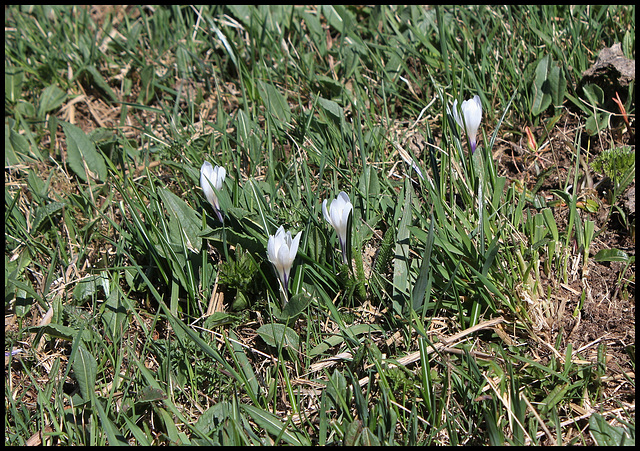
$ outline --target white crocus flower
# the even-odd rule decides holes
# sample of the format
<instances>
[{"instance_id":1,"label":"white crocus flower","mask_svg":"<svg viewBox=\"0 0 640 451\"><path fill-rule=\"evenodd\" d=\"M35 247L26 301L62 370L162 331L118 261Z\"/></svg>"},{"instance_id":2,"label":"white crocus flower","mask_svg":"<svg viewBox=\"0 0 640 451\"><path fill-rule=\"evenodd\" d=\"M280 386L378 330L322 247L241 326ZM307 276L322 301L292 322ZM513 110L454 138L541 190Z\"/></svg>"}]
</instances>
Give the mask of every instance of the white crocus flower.
<instances>
[{"instance_id":1,"label":"white crocus flower","mask_svg":"<svg viewBox=\"0 0 640 451\"><path fill-rule=\"evenodd\" d=\"M327 199L324 200L322 206L323 214L328 223L336 230L338 236L343 257L343 263L347 265L347 228L349 215L352 211L353 207L347 194L343 191L341 191L336 199L333 200L327 209Z\"/></svg>"},{"instance_id":2,"label":"white crocus flower","mask_svg":"<svg viewBox=\"0 0 640 451\"><path fill-rule=\"evenodd\" d=\"M461 115L457 105L457 100L454 100L452 114L455 120L461 128L465 128L471 145L472 154L476 148L476 139L478 130L482 117L482 104L479 96L477 94L471 99L463 101L460 109L463 115Z\"/></svg>"},{"instance_id":3,"label":"white crocus flower","mask_svg":"<svg viewBox=\"0 0 640 451\"><path fill-rule=\"evenodd\" d=\"M224 167L217 166L213 167L211 163L205 161L201 168L200 184L208 201L214 208L219 220L223 223L223 217L221 212L219 202L215 190L221 190L226 175L226 171Z\"/></svg>"},{"instance_id":4,"label":"white crocus flower","mask_svg":"<svg viewBox=\"0 0 640 451\"><path fill-rule=\"evenodd\" d=\"M294 260L296 256L302 232L301 230L293 239L290 231L286 232L283 226L280 226L275 235L270 235L268 240L267 249L267 256L270 262L274 265L284 289L285 297L287 292L290 271Z\"/></svg>"}]
</instances>

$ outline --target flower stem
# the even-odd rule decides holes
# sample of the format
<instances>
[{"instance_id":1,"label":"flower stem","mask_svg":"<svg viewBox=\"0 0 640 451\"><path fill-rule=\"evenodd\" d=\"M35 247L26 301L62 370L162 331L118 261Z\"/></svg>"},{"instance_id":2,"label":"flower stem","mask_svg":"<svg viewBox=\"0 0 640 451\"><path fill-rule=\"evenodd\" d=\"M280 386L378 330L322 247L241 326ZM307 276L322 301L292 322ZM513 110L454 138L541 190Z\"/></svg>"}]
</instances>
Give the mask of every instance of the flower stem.
<instances>
[{"instance_id":1,"label":"flower stem","mask_svg":"<svg viewBox=\"0 0 640 451\"><path fill-rule=\"evenodd\" d=\"M281 296L281 299L283 307L284 308L288 302L288 288L287 290L288 281L285 281L284 285L278 278Z\"/></svg>"}]
</instances>

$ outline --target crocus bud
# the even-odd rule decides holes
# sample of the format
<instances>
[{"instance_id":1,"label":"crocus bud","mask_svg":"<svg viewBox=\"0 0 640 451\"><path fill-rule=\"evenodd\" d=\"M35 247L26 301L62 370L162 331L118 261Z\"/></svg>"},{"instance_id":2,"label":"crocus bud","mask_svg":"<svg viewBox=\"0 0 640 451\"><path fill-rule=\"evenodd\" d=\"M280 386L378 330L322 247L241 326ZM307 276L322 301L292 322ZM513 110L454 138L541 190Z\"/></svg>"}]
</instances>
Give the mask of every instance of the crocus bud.
<instances>
[{"instance_id":1,"label":"crocus bud","mask_svg":"<svg viewBox=\"0 0 640 451\"><path fill-rule=\"evenodd\" d=\"M217 216L220 221L223 222L223 217L221 212L219 202L215 190L221 190L226 174L225 168L216 165L215 168L207 161L202 164L201 171L200 182L204 193L209 203L213 206Z\"/></svg>"},{"instance_id":2,"label":"crocus bud","mask_svg":"<svg viewBox=\"0 0 640 451\"><path fill-rule=\"evenodd\" d=\"M333 200L327 209L327 199L324 200L322 206L323 214L326 220L337 232L343 257L343 263L347 265L347 228L349 215L352 211L353 207L347 194L343 191L341 191L336 199Z\"/></svg>"},{"instance_id":3,"label":"crocus bud","mask_svg":"<svg viewBox=\"0 0 640 451\"><path fill-rule=\"evenodd\" d=\"M457 100L454 100L452 114L455 120L461 128L465 128L468 137L471 145L472 154L476 148L476 141L477 133L482 117L482 107L480 97L476 95L471 99L463 101L460 109L463 115L461 115L457 107Z\"/></svg>"},{"instance_id":4,"label":"crocus bud","mask_svg":"<svg viewBox=\"0 0 640 451\"><path fill-rule=\"evenodd\" d=\"M275 235L270 235L268 240L267 249L267 256L270 262L274 265L284 289L285 296L287 292L290 271L294 260L296 256L302 232L301 230L292 240L291 231L285 232L284 226L280 226Z\"/></svg>"}]
</instances>

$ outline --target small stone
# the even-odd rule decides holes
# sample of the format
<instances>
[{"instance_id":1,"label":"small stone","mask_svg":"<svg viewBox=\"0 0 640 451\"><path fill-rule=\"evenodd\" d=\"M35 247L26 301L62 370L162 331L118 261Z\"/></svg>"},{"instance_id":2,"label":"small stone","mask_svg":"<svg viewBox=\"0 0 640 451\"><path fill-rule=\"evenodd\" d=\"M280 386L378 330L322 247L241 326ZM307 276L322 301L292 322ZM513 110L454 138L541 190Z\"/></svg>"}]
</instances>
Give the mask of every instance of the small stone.
<instances>
[{"instance_id":1,"label":"small stone","mask_svg":"<svg viewBox=\"0 0 640 451\"><path fill-rule=\"evenodd\" d=\"M635 80L635 61L625 57L622 51L620 43L616 43L612 47L602 49L596 61L590 68L583 72L580 87L590 84L595 84L604 90L606 100L608 101L618 93L623 100L627 96L629 84Z\"/></svg>"}]
</instances>

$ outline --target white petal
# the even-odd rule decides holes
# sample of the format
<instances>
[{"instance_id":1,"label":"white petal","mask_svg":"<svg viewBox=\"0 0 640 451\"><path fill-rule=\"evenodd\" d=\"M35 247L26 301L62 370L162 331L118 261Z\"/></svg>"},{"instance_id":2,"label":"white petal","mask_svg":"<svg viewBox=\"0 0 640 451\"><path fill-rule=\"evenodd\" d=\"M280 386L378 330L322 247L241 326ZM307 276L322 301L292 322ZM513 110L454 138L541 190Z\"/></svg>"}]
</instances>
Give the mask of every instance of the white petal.
<instances>
[{"instance_id":1,"label":"white petal","mask_svg":"<svg viewBox=\"0 0 640 451\"><path fill-rule=\"evenodd\" d=\"M302 232L301 231L292 239L290 230L285 232L284 226L280 226L274 235L270 235L267 245L267 254L268 258L275 268L282 283L286 287L288 280L291 267L295 259Z\"/></svg>"},{"instance_id":2,"label":"white petal","mask_svg":"<svg viewBox=\"0 0 640 451\"><path fill-rule=\"evenodd\" d=\"M353 207L349 199L349 196L343 191L341 191L336 199L333 200L330 205L327 211L327 200L323 201L323 213L327 222L329 222L336 231L342 247L346 241L348 218Z\"/></svg>"},{"instance_id":3,"label":"white petal","mask_svg":"<svg viewBox=\"0 0 640 451\"><path fill-rule=\"evenodd\" d=\"M283 246L282 246L278 249L277 254L276 261L277 259L278 266L282 267L286 272L290 266L289 261L289 247L285 245Z\"/></svg>"},{"instance_id":4,"label":"white petal","mask_svg":"<svg viewBox=\"0 0 640 451\"><path fill-rule=\"evenodd\" d=\"M206 198L210 204L217 208L217 198L213 189L212 186L214 184L213 173L213 169L212 164L205 160L201 168L201 172L200 183Z\"/></svg>"},{"instance_id":5,"label":"white petal","mask_svg":"<svg viewBox=\"0 0 640 451\"><path fill-rule=\"evenodd\" d=\"M292 242L289 249L290 257L290 264L292 264L296 256L298 250L299 244L301 237L302 231L300 231L295 237Z\"/></svg>"},{"instance_id":6,"label":"white petal","mask_svg":"<svg viewBox=\"0 0 640 451\"><path fill-rule=\"evenodd\" d=\"M274 236L269 236L268 242L267 245L267 256L270 262L274 264L276 263L275 258L277 255L276 241Z\"/></svg>"},{"instance_id":7,"label":"white petal","mask_svg":"<svg viewBox=\"0 0 640 451\"><path fill-rule=\"evenodd\" d=\"M284 241L285 231L283 226L280 226L277 230L275 236L275 238L278 243L282 243Z\"/></svg>"},{"instance_id":8,"label":"white petal","mask_svg":"<svg viewBox=\"0 0 640 451\"><path fill-rule=\"evenodd\" d=\"M322 208L323 214L326 220L329 224L333 226L332 220L327 210L327 204L328 200L326 199L325 199L322 204Z\"/></svg>"},{"instance_id":9,"label":"white petal","mask_svg":"<svg viewBox=\"0 0 640 451\"><path fill-rule=\"evenodd\" d=\"M341 216L342 216L342 211L344 208L344 201L342 198L338 197L331 202L330 209L330 215L333 221L334 227L337 226Z\"/></svg>"},{"instance_id":10,"label":"white petal","mask_svg":"<svg viewBox=\"0 0 640 451\"><path fill-rule=\"evenodd\" d=\"M480 98L477 94L475 97L464 102L462 108L465 118L467 132L471 137L475 137L482 118L482 108Z\"/></svg>"},{"instance_id":11,"label":"white petal","mask_svg":"<svg viewBox=\"0 0 640 451\"><path fill-rule=\"evenodd\" d=\"M459 111L458 110L458 103L457 99L455 99L452 108L452 114L454 119L458 124L462 129L464 126L463 120Z\"/></svg>"},{"instance_id":12,"label":"white petal","mask_svg":"<svg viewBox=\"0 0 640 451\"><path fill-rule=\"evenodd\" d=\"M275 265L282 283L286 286L291 266L291 262L289 260L289 248L286 246L281 246L278 251L277 258L277 264Z\"/></svg>"},{"instance_id":13,"label":"white petal","mask_svg":"<svg viewBox=\"0 0 640 451\"><path fill-rule=\"evenodd\" d=\"M340 199L346 204L350 204L350 200L348 194L343 191L341 191L338 196L338 199Z\"/></svg>"},{"instance_id":14,"label":"white petal","mask_svg":"<svg viewBox=\"0 0 640 451\"><path fill-rule=\"evenodd\" d=\"M220 190L224 181L226 174L226 170L224 167L216 166L213 170L213 175L214 175L213 179L215 188L218 190Z\"/></svg>"},{"instance_id":15,"label":"white petal","mask_svg":"<svg viewBox=\"0 0 640 451\"><path fill-rule=\"evenodd\" d=\"M348 196L345 192L341 191L339 195L339 199L340 199L344 202L341 213L341 219L345 226L348 220L348 217L353 207Z\"/></svg>"}]
</instances>

